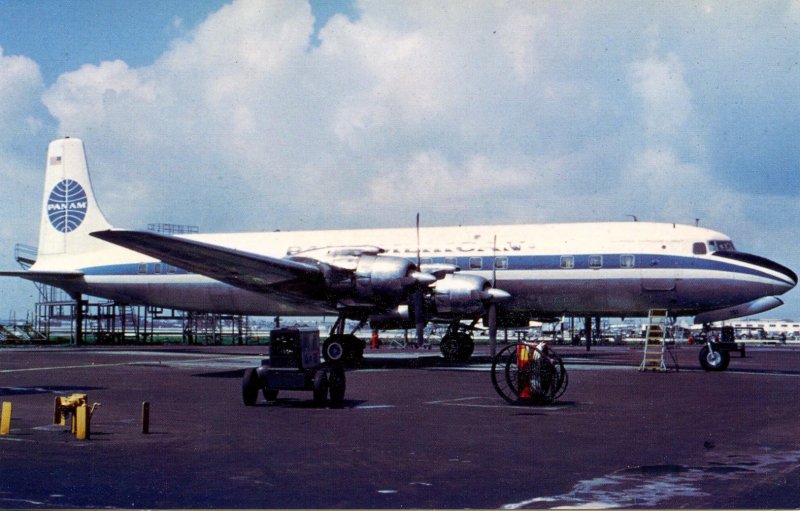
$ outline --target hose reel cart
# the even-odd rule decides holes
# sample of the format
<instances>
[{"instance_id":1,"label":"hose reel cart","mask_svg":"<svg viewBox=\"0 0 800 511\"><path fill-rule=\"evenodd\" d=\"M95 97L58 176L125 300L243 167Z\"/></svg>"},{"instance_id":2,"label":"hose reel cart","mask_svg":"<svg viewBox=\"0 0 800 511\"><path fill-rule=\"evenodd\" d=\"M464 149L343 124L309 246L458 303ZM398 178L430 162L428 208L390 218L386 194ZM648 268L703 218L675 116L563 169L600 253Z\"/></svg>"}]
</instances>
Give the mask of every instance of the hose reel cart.
<instances>
[{"instance_id":1,"label":"hose reel cart","mask_svg":"<svg viewBox=\"0 0 800 511\"><path fill-rule=\"evenodd\" d=\"M526 405L543 404L550 404L565 393L568 383L567 373L562 360L545 342L536 343L524 341L506 347L497 354L492 362L491 377L493 385L498 394L509 403Z\"/></svg>"}]
</instances>

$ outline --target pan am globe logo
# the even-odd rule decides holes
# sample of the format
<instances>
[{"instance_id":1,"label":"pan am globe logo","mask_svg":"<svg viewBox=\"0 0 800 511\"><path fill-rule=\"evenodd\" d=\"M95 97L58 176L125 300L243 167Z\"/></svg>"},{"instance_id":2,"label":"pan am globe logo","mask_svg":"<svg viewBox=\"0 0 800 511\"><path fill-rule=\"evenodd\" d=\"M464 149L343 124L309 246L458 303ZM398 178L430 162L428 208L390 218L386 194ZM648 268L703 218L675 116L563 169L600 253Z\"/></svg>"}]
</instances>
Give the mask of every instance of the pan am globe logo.
<instances>
[{"instance_id":1,"label":"pan am globe logo","mask_svg":"<svg viewBox=\"0 0 800 511\"><path fill-rule=\"evenodd\" d=\"M69 179L65 179L58 183L52 190L49 196L47 206L47 212L51 225L58 231L64 233L68 233L79 227L85 218L88 207L87 195L82 186L76 181Z\"/></svg>"}]
</instances>

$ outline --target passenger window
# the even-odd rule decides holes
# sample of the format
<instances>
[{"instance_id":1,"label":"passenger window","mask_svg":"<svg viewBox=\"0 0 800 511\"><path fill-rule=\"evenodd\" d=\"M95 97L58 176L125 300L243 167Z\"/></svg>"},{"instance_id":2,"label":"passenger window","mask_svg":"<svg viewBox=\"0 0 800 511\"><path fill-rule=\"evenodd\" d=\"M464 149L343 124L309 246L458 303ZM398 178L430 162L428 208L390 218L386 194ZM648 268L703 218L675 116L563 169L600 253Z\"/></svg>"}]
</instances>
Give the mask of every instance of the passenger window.
<instances>
[{"instance_id":1,"label":"passenger window","mask_svg":"<svg viewBox=\"0 0 800 511\"><path fill-rule=\"evenodd\" d=\"M421 258L420 261L421 264L432 264L432 258Z\"/></svg>"},{"instance_id":2,"label":"passenger window","mask_svg":"<svg viewBox=\"0 0 800 511\"><path fill-rule=\"evenodd\" d=\"M693 244L693 254L698 255L703 255L707 253L706 247L705 243L701 242L697 242Z\"/></svg>"},{"instance_id":3,"label":"passenger window","mask_svg":"<svg viewBox=\"0 0 800 511\"><path fill-rule=\"evenodd\" d=\"M146 274L147 272L147 264L142 263L138 265L138 273L141 274Z\"/></svg>"},{"instance_id":4,"label":"passenger window","mask_svg":"<svg viewBox=\"0 0 800 511\"><path fill-rule=\"evenodd\" d=\"M456 266L457 266L457 258L451 257L447 257L443 259L445 264L450 264Z\"/></svg>"},{"instance_id":5,"label":"passenger window","mask_svg":"<svg viewBox=\"0 0 800 511\"><path fill-rule=\"evenodd\" d=\"M560 263L560 267L563 269L573 269L575 266L574 260L574 256L561 256Z\"/></svg>"},{"instance_id":6,"label":"passenger window","mask_svg":"<svg viewBox=\"0 0 800 511\"><path fill-rule=\"evenodd\" d=\"M595 269L601 268L603 265L602 255L590 255L589 258L589 267Z\"/></svg>"},{"instance_id":7,"label":"passenger window","mask_svg":"<svg viewBox=\"0 0 800 511\"><path fill-rule=\"evenodd\" d=\"M177 268L175 266L169 265L168 266L168 273L173 274L174 274L177 272Z\"/></svg>"},{"instance_id":8,"label":"passenger window","mask_svg":"<svg viewBox=\"0 0 800 511\"><path fill-rule=\"evenodd\" d=\"M635 256L633 255L621 255L620 258L620 268L634 268L635 266Z\"/></svg>"},{"instance_id":9,"label":"passenger window","mask_svg":"<svg viewBox=\"0 0 800 511\"><path fill-rule=\"evenodd\" d=\"M470 257L469 260L469 269L473 270L478 269L482 269L482 258L480 257Z\"/></svg>"},{"instance_id":10,"label":"passenger window","mask_svg":"<svg viewBox=\"0 0 800 511\"><path fill-rule=\"evenodd\" d=\"M508 269L508 258L506 257L498 257L496 258L495 259L495 268L498 269Z\"/></svg>"},{"instance_id":11,"label":"passenger window","mask_svg":"<svg viewBox=\"0 0 800 511\"><path fill-rule=\"evenodd\" d=\"M159 263L155 263L154 266L154 273L156 274L160 274L161 272L161 264Z\"/></svg>"}]
</instances>

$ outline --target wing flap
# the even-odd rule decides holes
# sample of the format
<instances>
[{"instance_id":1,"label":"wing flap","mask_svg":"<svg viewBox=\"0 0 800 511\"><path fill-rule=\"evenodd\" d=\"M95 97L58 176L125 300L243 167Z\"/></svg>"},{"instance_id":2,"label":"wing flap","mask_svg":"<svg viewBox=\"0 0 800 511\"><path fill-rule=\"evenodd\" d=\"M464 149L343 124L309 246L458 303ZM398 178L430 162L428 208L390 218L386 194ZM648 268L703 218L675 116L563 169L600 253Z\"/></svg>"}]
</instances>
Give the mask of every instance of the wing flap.
<instances>
[{"instance_id":1,"label":"wing flap","mask_svg":"<svg viewBox=\"0 0 800 511\"><path fill-rule=\"evenodd\" d=\"M322 278L322 271L317 265L250 253L222 246L174 236L167 236L147 231L112 230L92 232L92 236L152 257L171 265L241 288L259 292L270 291L270 286L300 281L307 284L316 282Z\"/></svg>"}]
</instances>

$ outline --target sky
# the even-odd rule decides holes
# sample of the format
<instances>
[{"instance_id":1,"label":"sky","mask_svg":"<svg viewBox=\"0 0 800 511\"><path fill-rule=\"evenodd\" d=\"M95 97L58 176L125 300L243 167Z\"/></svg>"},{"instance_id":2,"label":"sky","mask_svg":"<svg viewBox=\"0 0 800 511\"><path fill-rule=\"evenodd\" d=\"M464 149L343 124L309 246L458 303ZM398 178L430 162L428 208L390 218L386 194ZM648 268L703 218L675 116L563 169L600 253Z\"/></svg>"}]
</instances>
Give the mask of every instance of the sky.
<instances>
[{"instance_id":1,"label":"sky","mask_svg":"<svg viewBox=\"0 0 800 511\"><path fill-rule=\"evenodd\" d=\"M0 165L5 191L0 207L0 268L15 269L14 244L36 245L46 146L50 140L67 135L84 139L97 198L108 219L117 227L138 228L157 222L195 225L205 232L413 226L418 211L424 225L631 220L695 223L729 234L738 247L800 270L800 1L609 2L369 0L306 3L300 0L43 1L0 0ZM24 316L36 299L32 284L4 279L0 301L0 318ZM800 292L793 290L769 317L800 318Z\"/></svg>"}]
</instances>

